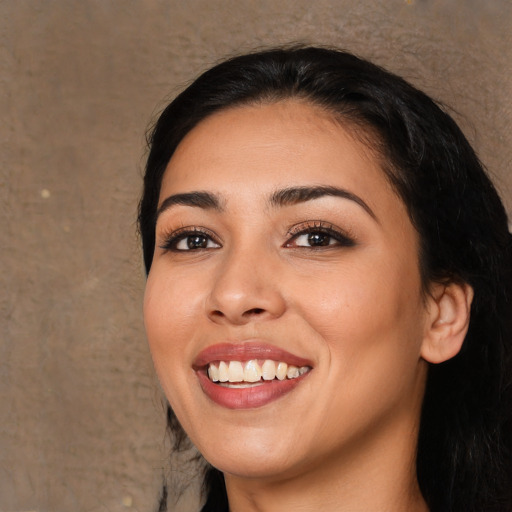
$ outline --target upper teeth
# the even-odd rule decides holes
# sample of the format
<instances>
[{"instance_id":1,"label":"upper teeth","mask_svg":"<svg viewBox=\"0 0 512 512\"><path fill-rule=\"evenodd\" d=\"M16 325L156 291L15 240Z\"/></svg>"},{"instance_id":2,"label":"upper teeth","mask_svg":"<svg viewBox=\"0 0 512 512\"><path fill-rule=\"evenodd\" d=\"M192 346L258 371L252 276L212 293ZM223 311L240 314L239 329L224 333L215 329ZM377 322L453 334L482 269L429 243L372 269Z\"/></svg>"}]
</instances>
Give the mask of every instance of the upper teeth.
<instances>
[{"instance_id":1,"label":"upper teeth","mask_svg":"<svg viewBox=\"0 0 512 512\"><path fill-rule=\"evenodd\" d=\"M235 361L210 363L208 367L208 376L214 382L246 382L253 383L258 382L262 379L266 381L272 380L276 378L280 380L297 378L310 370L308 366L299 367L282 362L278 362L271 360L266 360L261 364L256 360L250 360L246 362Z\"/></svg>"}]
</instances>

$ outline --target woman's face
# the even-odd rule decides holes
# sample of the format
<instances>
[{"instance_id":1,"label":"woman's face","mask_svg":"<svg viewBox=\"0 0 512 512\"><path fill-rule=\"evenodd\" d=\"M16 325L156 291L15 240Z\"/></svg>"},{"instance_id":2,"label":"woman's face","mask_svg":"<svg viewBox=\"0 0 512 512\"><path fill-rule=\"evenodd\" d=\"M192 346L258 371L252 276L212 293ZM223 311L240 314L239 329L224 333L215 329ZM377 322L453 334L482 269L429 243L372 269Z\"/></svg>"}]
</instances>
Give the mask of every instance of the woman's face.
<instances>
[{"instance_id":1,"label":"woman's face","mask_svg":"<svg viewBox=\"0 0 512 512\"><path fill-rule=\"evenodd\" d=\"M325 465L365 457L375 462L384 451L391 452L405 442L414 444L427 369L419 354L427 321L418 268L418 238L404 206L387 181L376 157L354 135L350 125L343 127L319 109L302 102L290 100L268 105L238 107L212 115L192 130L180 144L166 170L161 189L154 258L146 288L144 310L147 334L158 377L177 417L196 446L213 465L230 474L246 477L285 477Z\"/></svg>"}]
</instances>

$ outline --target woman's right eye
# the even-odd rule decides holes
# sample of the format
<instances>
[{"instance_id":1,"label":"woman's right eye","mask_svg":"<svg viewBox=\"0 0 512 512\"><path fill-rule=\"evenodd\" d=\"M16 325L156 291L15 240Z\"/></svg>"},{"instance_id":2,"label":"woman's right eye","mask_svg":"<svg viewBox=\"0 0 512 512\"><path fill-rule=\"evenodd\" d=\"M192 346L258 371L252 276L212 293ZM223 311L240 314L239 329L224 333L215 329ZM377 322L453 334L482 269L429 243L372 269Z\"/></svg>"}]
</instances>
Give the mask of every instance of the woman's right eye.
<instances>
[{"instance_id":1,"label":"woman's right eye","mask_svg":"<svg viewBox=\"0 0 512 512\"><path fill-rule=\"evenodd\" d=\"M198 231L193 231L183 232L184 231L178 233L169 235L165 241L161 248L165 250L176 251L184 251L182 252L219 248L220 244L215 241L212 236L204 232Z\"/></svg>"}]
</instances>

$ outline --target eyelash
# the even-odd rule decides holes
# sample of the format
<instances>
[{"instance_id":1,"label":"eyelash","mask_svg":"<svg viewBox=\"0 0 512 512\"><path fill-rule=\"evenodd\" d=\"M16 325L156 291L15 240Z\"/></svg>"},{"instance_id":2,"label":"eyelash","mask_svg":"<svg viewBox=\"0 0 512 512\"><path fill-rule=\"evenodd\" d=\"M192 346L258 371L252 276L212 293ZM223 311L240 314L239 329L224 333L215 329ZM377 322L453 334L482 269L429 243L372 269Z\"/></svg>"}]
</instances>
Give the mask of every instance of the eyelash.
<instances>
[{"instance_id":1,"label":"eyelash","mask_svg":"<svg viewBox=\"0 0 512 512\"><path fill-rule=\"evenodd\" d=\"M310 234L321 234L329 236L337 242L337 244L329 244L325 246L310 246L309 249L314 250L321 250L324 248L344 246L342 247L351 247L355 245L355 240L349 235L336 228L332 224L322 221L308 221L294 226L288 230L288 235L292 238L283 246L288 247L292 247L291 243L299 238L300 236ZM306 246L298 246L307 248Z\"/></svg>"},{"instance_id":2,"label":"eyelash","mask_svg":"<svg viewBox=\"0 0 512 512\"><path fill-rule=\"evenodd\" d=\"M320 250L331 247L351 247L355 245L354 239L350 236L336 228L332 224L321 221L308 221L294 226L288 230L287 235L290 239L282 246L290 248L294 246L291 244L301 236L315 234L323 234L333 239L338 243L315 246L296 246L313 250ZM214 233L205 228L189 227L184 227L166 234L163 238L164 240L160 248L166 251L179 252L192 252L200 250L208 250L213 248L210 247L192 249L178 249L177 247L180 242L194 236L204 236L207 240L207 244L211 242L220 246L221 245Z\"/></svg>"},{"instance_id":3,"label":"eyelash","mask_svg":"<svg viewBox=\"0 0 512 512\"><path fill-rule=\"evenodd\" d=\"M214 233L205 228L189 227L184 227L164 235L163 240L163 244L159 247L165 251L180 252L189 252L184 249L178 249L177 246L181 241L193 236L203 236L207 239L207 243L211 241L218 245L221 245ZM207 247L202 249L205 250L211 249ZM193 248L188 250L192 252Z\"/></svg>"}]
</instances>

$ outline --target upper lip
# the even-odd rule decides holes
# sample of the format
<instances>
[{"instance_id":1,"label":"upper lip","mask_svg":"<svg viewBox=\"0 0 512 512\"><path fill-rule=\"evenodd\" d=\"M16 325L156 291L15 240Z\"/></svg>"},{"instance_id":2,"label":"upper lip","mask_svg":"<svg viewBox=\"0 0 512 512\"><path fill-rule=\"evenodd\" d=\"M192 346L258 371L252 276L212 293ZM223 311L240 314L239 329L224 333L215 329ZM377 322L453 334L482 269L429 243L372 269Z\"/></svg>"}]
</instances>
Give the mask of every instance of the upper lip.
<instances>
[{"instance_id":1,"label":"upper lip","mask_svg":"<svg viewBox=\"0 0 512 512\"><path fill-rule=\"evenodd\" d=\"M267 359L277 361L281 361L299 367L308 366L312 366L311 361L293 354L285 350L264 342L254 341L246 341L237 343L221 343L210 346L200 352L196 358L193 364L194 369L199 369L214 361L247 361L257 359Z\"/></svg>"}]
</instances>

